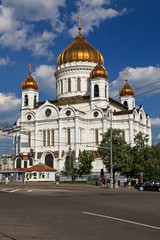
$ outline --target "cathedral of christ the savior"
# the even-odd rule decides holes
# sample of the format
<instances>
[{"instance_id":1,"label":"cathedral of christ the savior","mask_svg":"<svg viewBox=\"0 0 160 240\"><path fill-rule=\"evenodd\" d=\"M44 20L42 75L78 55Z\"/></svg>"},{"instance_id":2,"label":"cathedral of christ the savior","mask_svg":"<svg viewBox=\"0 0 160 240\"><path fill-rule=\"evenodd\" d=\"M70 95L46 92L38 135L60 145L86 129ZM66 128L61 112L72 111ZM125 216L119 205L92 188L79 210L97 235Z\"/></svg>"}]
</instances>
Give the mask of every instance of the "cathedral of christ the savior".
<instances>
[{"instance_id":1,"label":"cathedral of christ the savior","mask_svg":"<svg viewBox=\"0 0 160 240\"><path fill-rule=\"evenodd\" d=\"M112 127L121 129L125 141L132 146L134 145L134 136L140 132L149 135L149 145L151 145L151 122L149 116L145 114L142 105L137 108L135 104L134 89L128 83L127 76L123 87L119 90L120 98L120 103L109 97L109 88L108 73L104 66L104 60L101 54L85 40L81 33L80 16L79 19L79 33L75 39L59 56L57 60L57 67L55 72L56 84L56 99L40 102L39 97L38 84L31 75L31 64L28 78L22 83L21 114L15 125L16 132L14 134L13 140L15 159L15 168L28 168L39 163L48 165L58 171L65 170L65 163L70 149L76 160L80 154L84 149L94 154L95 160L93 163L93 172L99 172L103 167L103 163L97 151L97 147L102 139L102 134L106 132L110 127L112 122Z\"/></svg>"}]
</instances>

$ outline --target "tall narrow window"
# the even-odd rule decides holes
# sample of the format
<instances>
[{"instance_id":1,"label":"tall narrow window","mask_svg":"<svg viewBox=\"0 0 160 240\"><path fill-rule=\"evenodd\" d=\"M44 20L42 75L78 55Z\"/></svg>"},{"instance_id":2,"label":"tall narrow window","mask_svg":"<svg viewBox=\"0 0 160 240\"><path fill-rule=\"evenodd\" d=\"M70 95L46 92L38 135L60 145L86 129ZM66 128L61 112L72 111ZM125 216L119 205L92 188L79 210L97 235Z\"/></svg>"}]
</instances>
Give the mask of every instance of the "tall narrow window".
<instances>
[{"instance_id":1,"label":"tall narrow window","mask_svg":"<svg viewBox=\"0 0 160 240\"><path fill-rule=\"evenodd\" d=\"M105 86L105 99L107 96L107 86Z\"/></svg>"},{"instance_id":2,"label":"tall narrow window","mask_svg":"<svg viewBox=\"0 0 160 240\"><path fill-rule=\"evenodd\" d=\"M81 91L81 89L80 78L77 78L77 91Z\"/></svg>"},{"instance_id":3,"label":"tall narrow window","mask_svg":"<svg viewBox=\"0 0 160 240\"><path fill-rule=\"evenodd\" d=\"M67 129L67 145L70 145L71 144L70 137L70 129Z\"/></svg>"},{"instance_id":4,"label":"tall narrow window","mask_svg":"<svg viewBox=\"0 0 160 240\"><path fill-rule=\"evenodd\" d=\"M55 135L54 130L52 130L51 135L51 143L53 147L55 144Z\"/></svg>"},{"instance_id":5,"label":"tall narrow window","mask_svg":"<svg viewBox=\"0 0 160 240\"><path fill-rule=\"evenodd\" d=\"M69 77L68 82L68 92L71 92L71 79Z\"/></svg>"},{"instance_id":6,"label":"tall narrow window","mask_svg":"<svg viewBox=\"0 0 160 240\"><path fill-rule=\"evenodd\" d=\"M90 89L90 78L88 78L87 81L87 90L89 93Z\"/></svg>"},{"instance_id":7,"label":"tall narrow window","mask_svg":"<svg viewBox=\"0 0 160 240\"><path fill-rule=\"evenodd\" d=\"M37 98L35 94L34 99L34 106L36 106Z\"/></svg>"},{"instance_id":8,"label":"tall narrow window","mask_svg":"<svg viewBox=\"0 0 160 240\"><path fill-rule=\"evenodd\" d=\"M43 131L43 146L46 146L46 131Z\"/></svg>"},{"instance_id":9,"label":"tall narrow window","mask_svg":"<svg viewBox=\"0 0 160 240\"><path fill-rule=\"evenodd\" d=\"M97 146L99 143L98 130L96 128L95 133L95 142Z\"/></svg>"},{"instance_id":10,"label":"tall narrow window","mask_svg":"<svg viewBox=\"0 0 160 240\"><path fill-rule=\"evenodd\" d=\"M128 106L128 102L126 101L124 101L124 104L127 108Z\"/></svg>"},{"instance_id":11,"label":"tall narrow window","mask_svg":"<svg viewBox=\"0 0 160 240\"><path fill-rule=\"evenodd\" d=\"M61 94L63 94L63 81L61 79Z\"/></svg>"},{"instance_id":12,"label":"tall narrow window","mask_svg":"<svg viewBox=\"0 0 160 240\"><path fill-rule=\"evenodd\" d=\"M31 132L28 132L28 147L31 147Z\"/></svg>"},{"instance_id":13,"label":"tall narrow window","mask_svg":"<svg viewBox=\"0 0 160 240\"><path fill-rule=\"evenodd\" d=\"M21 168L21 158L18 158L16 164L16 168Z\"/></svg>"},{"instance_id":14,"label":"tall narrow window","mask_svg":"<svg viewBox=\"0 0 160 240\"><path fill-rule=\"evenodd\" d=\"M94 87L94 97L99 97L99 87L100 86L96 85Z\"/></svg>"},{"instance_id":15,"label":"tall narrow window","mask_svg":"<svg viewBox=\"0 0 160 240\"><path fill-rule=\"evenodd\" d=\"M82 144L82 129L80 129L80 144Z\"/></svg>"},{"instance_id":16,"label":"tall narrow window","mask_svg":"<svg viewBox=\"0 0 160 240\"><path fill-rule=\"evenodd\" d=\"M28 95L25 95L24 102L24 106L28 106Z\"/></svg>"},{"instance_id":17,"label":"tall narrow window","mask_svg":"<svg viewBox=\"0 0 160 240\"><path fill-rule=\"evenodd\" d=\"M48 130L47 133L47 146L50 146L50 130Z\"/></svg>"}]
</instances>

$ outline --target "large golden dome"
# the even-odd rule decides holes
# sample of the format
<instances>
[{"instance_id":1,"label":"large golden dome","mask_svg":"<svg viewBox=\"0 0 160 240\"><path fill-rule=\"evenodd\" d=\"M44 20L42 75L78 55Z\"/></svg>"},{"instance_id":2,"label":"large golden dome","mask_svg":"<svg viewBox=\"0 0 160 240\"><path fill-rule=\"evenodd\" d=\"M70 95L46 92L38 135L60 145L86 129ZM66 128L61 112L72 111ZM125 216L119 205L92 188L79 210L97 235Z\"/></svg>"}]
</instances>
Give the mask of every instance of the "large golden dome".
<instances>
[{"instance_id":1,"label":"large golden dome","mask_svg":"<svg viewBox=\"0 0 160 240\"><path fill-rule=\"evenodd\" d=\"M104 65L104 60L102 55L93 47L88 43L82 35L81 33L81 29L80 22L79 23L79 28L78 26L79 32L79 34L78 35L72 43L60 54L57 60L57 66L68 62L72 62L85 61L98 63L99 59L100 59L101 64ZM79 17L79 21L81 21L80 19L80 15Z\"/></svg>"},{"instance_id":2,"label":"large golden dome","mask_svg":"<svg viewBox=\"0 0 160 240\"><path fill-rule=\"evenodd\" d=\"M30 68L29 75L27 79L22 83L22 89L24 90L29 89L33 89L37 90L38 88L38 84L31 75L31 64L29 64Z\"/></svg>"},{"instance_id":3,"label":"large golden dome","mask_svg":"<svg viewBox=\"0 0 160 240\"><path fill-rule=\"evenodd\" d=\"M126 75L126 80L124 81L126 81L125 85L121 88L120 93L119 91L120 96L134 96L135 91L134 90L128 83L127 76L127 72Z\"/></svg>"},{"instance_id":4,"label":"large golden dome","mask_svg":"<svg viewBox=\"0 0 160 240\"><path fill-rule=\"evenodd\" d=\"M103 65L99 62L98 63L90 73L90 77L91 79L102 78L106 78L107 80L108 76L108 73L105 69Z\"/></svg>"}]
</instances>

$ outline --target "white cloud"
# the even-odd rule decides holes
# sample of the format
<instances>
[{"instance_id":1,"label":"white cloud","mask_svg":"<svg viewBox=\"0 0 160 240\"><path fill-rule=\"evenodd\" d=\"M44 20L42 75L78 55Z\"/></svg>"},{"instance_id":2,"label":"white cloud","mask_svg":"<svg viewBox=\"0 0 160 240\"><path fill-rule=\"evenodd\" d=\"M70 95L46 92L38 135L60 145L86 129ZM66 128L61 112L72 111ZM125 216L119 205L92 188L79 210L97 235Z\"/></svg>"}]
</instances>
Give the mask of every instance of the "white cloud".
<instances>
[{"instance_id":1,"label":"white cloud","mask_svg":"<svg viewBox=\"0 0 160 240\"><path fill-rule=\"evenodd\" d=\"M5 66L11 64L11 62L9 58L10 57L5 57L7 58L0 58L0 66Z\"/></svg>"},{"instance_id":2,"label":"white cloud","mask_svg":"<svg viewBox=\"0 0 160 240\"><path fill-rule=\"evenodd\" d=\"M160 133L157 137L157 140L160 140Z\"/></svg>"},{"instance_id":3,"label":"white cloud","mask_svg":"<svg viewBox=\"0 0 160 240\"><path fill-rule=\"evenodd\" d=\"M47 56L50 60L53 56L53 53L49 49L50 46L54 44L54 40L58 33L62 32L64 28L64 23L60 21L60 17L59 8L61 6L65 6L65 0L20 0L3 0L0 9L0 45L4 47L9 47L13 50L19 51L23 48L25 48L32 52L32 55L39 57L42 56ZM37 32L36 27L39 29L36 24L39 24L39 21L44 21L44 32ZM45 23L46 25L46 29L48 28L47 23L50 23L50 26L52 26L52 31L45 30Z\"/></svg>"},{"instance_id":4,"label":"white cloud","mask_svg":"<svg viewBox=\"0 0 160 240\"><path fill-rule=\"evenodd\" d=\"M41 90L42 91L48 95L52 96L52 98L55 94L56 84L56 80L54 76L55 68L54 66L45 65L41 65L37 67L35 73L34 71L33 75L35 79L38 83Z\"/></svg>"},{"instance_id":5,"label":"white cloud","mask_svg":"<svg viewBox=\"0 0 160 240\"><path fill-rule=\"evenodd\" d=\"M151 120L152 126L160 126L160 118L152 118Z\"/></svg>"},{"instance_id":6,"label":"white cloud","mask_svg":"<svg viewBox=\"0 0 160 240\"><path fill-rule=\"evenodd\" d=\"M17 98L14 93L0 93L0 121L3 122L12 122L17 120L18 116L18 114L20 110L21 99Z\"/></svg>"},{"instance_id":7,"label":"white cloud","mask_svg":"<svg viewBox=\"0 0 160 240\"><path fill-rule=\"evenodd\" d=\"M92 1L86 0L88 1L83 0L79 0L81 1L78 1L77 6L78 7L77 12L72 13L72 20L76 22L76 24L70 30L69 32L74 38L77 34L77 17L79 13L82 19L82 31L85 36L86 33L87 35L89 31L93 31L93 27L99 27L100 23L107 19L110 19L119 16L121 16L127 12L127 10L125 9L120 10L122 11L118 11L112 8L106 8L110 3L110 1L100 0L101 1L95 0L90 0Z\"/></svg>"},{"instance_id":8,"label":"white cloud","mask_svg":"<svg viewBox=\"0 0 160 240\"><path fill-rule=\"evenodd\" d=\"M160 82L159 78L160 74L160 69L159 67L149 66L147 67L138 67L134 68L130 67L127 67L119 73L119 75L116 80L112 81L110 84L110 96L113 97L117 97L115 96L119 95L119 90L124 86L126 77L125 74L127 71L127 77L129 85L134 88L135 92L135 96L148 91L152 91L149 93L144 95L146 96L157 93L159 91L153 91L156 89L160 91Z\"/></svg>"},{"instance_id":9,"label":"white cloud","mask_svg":"<svg viewBox=\"0 0 160 240\"><path fill-rule=\"evenodd\" d=\"M15 16L19 19L24 20L37 22L38 21L44 20L48 20L51 22L53 27L55 27L59 21L59 7L64 7L65 5L65 0L26 0L2 0L2 4L6 7L13 8L15 12ZM23 8L23 12L22 10Z\"/></svg>"}]
</instances>

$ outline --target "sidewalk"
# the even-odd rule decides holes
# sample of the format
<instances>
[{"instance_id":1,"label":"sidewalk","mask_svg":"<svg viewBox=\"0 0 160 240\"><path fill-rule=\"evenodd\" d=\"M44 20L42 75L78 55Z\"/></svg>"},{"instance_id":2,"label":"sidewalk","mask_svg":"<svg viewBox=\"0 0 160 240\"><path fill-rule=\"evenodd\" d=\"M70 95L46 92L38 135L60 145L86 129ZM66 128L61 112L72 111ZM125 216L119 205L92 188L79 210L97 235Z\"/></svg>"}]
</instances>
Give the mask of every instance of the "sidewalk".
<instances>
[{"instance_id":1,"label":"sidewalk","mask_svg":"<svg viewBox=\"0 0 160 240\"><path fill-rule=\"evenodd\" d=\"M7 184L0 184L0 189L6 188L10 189L9 188L13 189L14 188L28 188L45 189L43 188L48 189L59 188L74 189L78 190L79 189L86 189L103 190L112 190L116 191L120 190L125 191L130 191L135 190L134 187L128 188L129 187L124 188L123 186L119 186L119 188L117 189L114 188L112 189L105 187L103 188L99 186L87 184L73 183L61 183L57 184L54 182L33 182L25 183L25 184L22 182L10 182Z\"/></svg>"}]
</instances>

